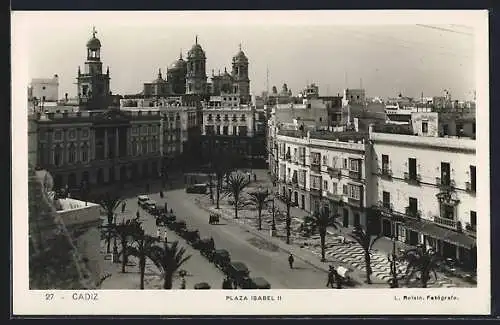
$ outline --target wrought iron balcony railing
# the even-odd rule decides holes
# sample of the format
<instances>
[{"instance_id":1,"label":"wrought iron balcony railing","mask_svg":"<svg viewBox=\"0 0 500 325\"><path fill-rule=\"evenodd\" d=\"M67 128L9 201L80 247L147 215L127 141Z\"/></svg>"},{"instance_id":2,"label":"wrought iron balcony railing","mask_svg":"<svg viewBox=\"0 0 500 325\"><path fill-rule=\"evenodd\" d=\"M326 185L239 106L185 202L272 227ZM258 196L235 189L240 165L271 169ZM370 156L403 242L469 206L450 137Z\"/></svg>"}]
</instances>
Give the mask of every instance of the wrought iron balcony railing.
<instances>
[{"instance_id":1,"label":"wrought iron balcony railing","mask_svg":"<svg viewBox=\"0 0 500 325\"><path fill-rule=\"evenodd\" d=\"M473 184L471 182L467 182L465 183L466 185L466 190L468 193L475 194L476 192L476 187L471 185Z\"/></svg>"},{"instance_id":2,"label":"wrought iron balcony railing","mask_svg":"<svg viewBox=\"0 0 500 325\"><path fill-rule=\"evenodd\" d=\"M328 174L333 178L339 178L341 174L341 170L339 168L333 167L328 166L327 169Z\"/></svg>"},{"instance_id":3,"label":"wrought iron balcony railing","mask_svg":"<svg viewBox=\"0 0 500 325\"><path fill-rule=\"evenodd\" d=\"M386 168L382 167L384 168L378 168L378 174L383 178L388 179L392 179L392 170L388 168L384 167Z\"/></svg>"},{"instance_id":4,"label":"wrought iron balcony railing","mask_svg":"<svg viewBox=\"0 0 500 325\"><path fill-rule=\"evenodd\" d=\"M321 164L318 162L311 162L311 171L313 171L319 173L321 170Z\"/></svg>"},{"instance_id":5,"label":"wrought iron balcony railing","mask_svg":"<svg viewBox=\"0 0 500 325\"><path fill-rule=\"evenodd\" d=\"M378 201L377 204L377 206L379 209L384 211L390 213L394 210L394 207L392 203L388 202Z\"/></svg>"},{"instance_id":6,"label":"wrought iron balcony railing","mask_svg":"<svg viewBox=\"0 0 500 325\"><path fill-rule=\"evenodd\" d=\"M356 180L360 180L361 178L361 173L362 172L358 171L349 170L349 177Z\"/></svg>"},{"instance_id":7,"label":"wrought iron balcony railing","mask_svg":"<svg viewBox=\"0 0 500 325\"><path fill-rule=\"evenodd\" d=\"M405 210L406 217L407 216L411 218L420 219L421 217L421 211L419 210L414 210L409 207L406 207Z\"/></svg>"},{"instance_id":8,"label":"wrought iron balcony railing","mask_svg":"<svg viewBox=\"0 0 500 325\"><path fill-rule=\"evenodd\" d=\"M421 177L420 174L411 174L407 172L404 173L404 178L407 183L413 185L419 185L421 181Z\"/></svg>"},{"instance_id":9,"label":"wrought iron balcony railing","mask_svg":"<svg viewBox=\"0 0 500 325\"><path fill-rule=\"evenodd\" d=\"M457 228L457 220L439 217L438 216L434 216L434 221L435 223L448 228L456 230Z\"/></svg>"},{"instance_id":10,"label":"wrought iron balcony railing","mask_svg":"<svg viewBox=\"0 0 500 325\"><path fill-rule=\"evenodd\" d=\"M455 181L451 179L443 179L439 177L436 177L436 184L442 193L443 192L449 192L454 190L455 186Z\"/></svg>"},{"instance_id":11,"label":"wrought iron balcony railing","mask_svg":"<svg viewBox=\"0 0 500 325\"><path fill-rule=\"evenodd\" d=\"M326 192L326 197L334 201L335 201L339 202L343 200L343 195L338 193L334 193L329 191Z\"/></svg>"}]
</instances>

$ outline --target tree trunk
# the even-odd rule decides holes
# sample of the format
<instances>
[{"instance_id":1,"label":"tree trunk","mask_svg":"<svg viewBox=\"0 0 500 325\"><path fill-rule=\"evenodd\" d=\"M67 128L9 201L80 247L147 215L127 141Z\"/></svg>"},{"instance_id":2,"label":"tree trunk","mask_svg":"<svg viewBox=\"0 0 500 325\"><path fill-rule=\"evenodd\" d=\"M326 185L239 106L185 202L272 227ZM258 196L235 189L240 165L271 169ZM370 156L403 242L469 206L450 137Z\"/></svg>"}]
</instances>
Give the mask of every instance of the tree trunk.
<instances>
[{"instance_id":1,"label":"tree trunk","mask_svg":"<svg viewBox=\"0 0 500 325\"><path fill-rule=\"evenodd\" d=\"M322 260L324 263L325 259L325 247L326 231L321 230L320 233L321 250Z\"/></svg>"},{"instance_id":2,"label":"tree trunk","mask_svg":"<svg viewBox=\"0 0 500 325\"><path fill-rule=\"evenodd\" d=\"M220 195L221 181L220 177L217 177L217 181L216 196L216 207L217 209L221 208L219 206Z\"/></svg>"},{"instance_id":3,"label":"tree trunk","mask_svg":"<svg viewBox=\"0 0 500 325\"><path fill-rule=\"evenodd\" d=\"M163 289L172 289L173 285L173 273L169 271L165 271L164 276L164 280Z\"/></svg>"},{"instance_id":4,"label":"tree trunk","mask_svg":"<svg viewBox=\"0 0 500 325\"><path fill-rule=\"evenodd\" d=\"M370 255L368 250L365 250L365 260L366 276L366 280L367 284L371 284L371 264Z\"/></svg>"},{"instance_id":5,"label":"tree trunk","mask_svg":"<svg viewBox=\"0 0 500 325\"><path fill-rule=\"evenodd\" d=\"M108 224L107 235L107 254L109 254L111 250L110 251L111 237L111 226L112 225Z\"/></svg>"},{"instance_id":6,"label":"tree trunk","mask_svg":"<svg viewBox=\"0 0 500 325\"><path fill-rule=\"evenodd\" d=\"M145 268L145 263L146 265L145 257L142 257L141 255L140 259L139 264L140 262L140 289L143 290L144 290L144 286Z\"/></svg>"},{"instance_id":7,"label":"tree trunk","mask_svg":"<svg viewBox=\"0 0 500 325\"><path fill-rule=\"evenodd\" d=\"M234 202L235 215L235 219L238 219L238 203L239 203L236 199Z\"/></svg>"},{"instance_id":8,"label":"tree trunk","mask_svg":"<svg viewBox=\"0 0 500 325\"><path fill-rule=\"evenodd\" d=\"M291 205L287 204L287 208L286 225L286 243L289 244L290 244L291 226L290 207L290 206Z\"/></svg>"},{"instance_id":9,"label":"tree trunk","mask_svg":"<svg viewBox=\"0 0 500 325\"><path fill-rule=\"evenodd\" d=\"M427 288L427 284L430 277L430 276L427 272L423 271L425 272L421 272L421 282L422 288Z\"/></svg>"},{"instance_id":10,"label":"tree trunk","mask_svg":"<svg viewBox=\"0 0 500 325\"><path fill-rule=\"evenodd\" d=\"M122 241L122 273L126 273L126 265L128 261L127 260L127 254L126 250L127 244L123 239Z\"/></svg>"},{"instance_id":11,"label":"tree trunk","mask_svg":"<svg viewBox=\"0 0 500 325\"><path fill-rule=\"evenodd\" d=\"M258 230L262 230L262 207L260 207L258 211Z\"/></svg>"}]
</instances>

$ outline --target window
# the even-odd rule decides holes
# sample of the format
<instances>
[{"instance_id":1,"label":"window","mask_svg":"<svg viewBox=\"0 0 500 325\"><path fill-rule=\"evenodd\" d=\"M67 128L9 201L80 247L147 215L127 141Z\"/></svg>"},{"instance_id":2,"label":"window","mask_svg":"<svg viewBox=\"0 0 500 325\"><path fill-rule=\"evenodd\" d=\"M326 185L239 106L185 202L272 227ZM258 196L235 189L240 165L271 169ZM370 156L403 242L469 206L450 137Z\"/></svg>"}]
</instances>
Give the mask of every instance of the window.
<instances>
[{"instance_id":1,"label":"window","mask_svg":"<svg viewBox=\"0 0 500 325\"><path fill-rule=\"evenodd\" d=\"M240 126L238 127L239 131L239 135L242 136L247 136L247 127L245 126Z\"/></svg>"},{"instance_id":2,"label":"window","mask_svg":"<svg viewBox=\"0 0 500 325\"><path fill-rule=\"evenodd\" d=\"M382 194L382 203L384 208L390 208L391 203L390 200L390 193L385 191L383 191Z\"/></svg>"},{"instance_id":3,"label":"window","mask_svg":"<svg viewBox=\"0 0 500 325\"><path fill-rule=\"evenodd\" d=\"M325 155L323 155L323 165L327 165L327 158L329 158Z\"/></svg>"},{"instance_id":4,"label":"window","mask_svg":"<svg viewBox=\"0 0 500 325\"><path fill-rule=\"evenodd\" d=\"M216 128L216 134L219 135L220 135L220 126L217 125Z\"/></svg>"},{"instance_id":5,"label":"window","mask_svg":"<svg viewBox=\"0 0 500 325\"><path fill-rule=\"evenodd\" d=\"M348 197L356 200L360 200L361 194L361 192L360 187L355 185L349 184L348 187Z\"/></svg>"},{"instance_id":6,"label":"window","mask_svg":"<svg viewBox=\"0 0 500 325\"><path fill-rule=\"evenodd\" d=\"M68 163L74 163L76 160L76 149L73 144L69 147L68 154L69 152L68 159Z\"/></svg>"},{"instance_id":7,"label":"window","mask_svg":"<svg viewBox=\"0 0 500 325\"><path fill-rule=\"evenodd\" d=\"M147 126L143 126L142 129L142 134L147 134L148 128Z\"/></svg>"},{"instance_id":8,"label":"window","mask_svg":"<svg viewBox=\"0 0 500 325\"><path fill-rule=\"evenodd\" d=\"M58 130L54 132L54 139L57 140L62 140L62 131Z\"/></svg>"},{"instance_id":9,"label":"window","mask_svg":"<svg viewBox=\"0 0 500 325\"><path fill-rule=\"evenodd\" d=\"M414 158L410 158L408 159L409 175L409 179L412 180L416 180L417 176L417 170L416 159Z\"/></svg>"},{"instance_id":10,"label":"window","mask_svg":"<svg viewBox=\"0 0 500 325\"><path fill-rule=\"evenodd\" d=\"M470 169L470 187L471 191L476 192L476 166L472 166L471 164Z\"/></svg>"},{"instance_id":11,"label":"window","mask_svg":"<svg viewBox=\"0 0 500 325\"><path fill-rule=\"evenodd\" d=\"M216 121L220 121L220 114L217 114L216 117Z\"/></svg>"},{"instance_id":12,"label":"window","mask_svg":"<svg viewBox=\"0 0 500 325\"><path fill-rule=\"evenodd\" d=\"M82 132L82 138L87 138L89 135L89 130L87 129L83 129Z\"/></svg>"},{"instance_id":13,"label":"window","mask_svg":"<svg viewBox=\"0 0 500 325\"><path fill-rule=\"evenodd\" d=\"M241 117L241 121L245 121L246 119L246 117L244 113Z\"/></svg>"},{"instance_id":14,"label":"window","mask_svg":"<svg viewBox=\"0 0 500 325\"><path fill-rule=\"evenodd\" d=\"M74 130L70 130L69 134L69 138L72 139L76 138L76 131Z\"/></svg>"},{"instance_id":15,"label":"window","mask_svg":"<svg viewBox=\"0 0 500 325\"><path fill-rule=\"evenodd\" d=\"M88 158L88 148L85 144L83 147L82 145L81 152L81 161L83 162L87 162Z\"/></svg>"},{"instance_id":16,"label":"window","mask_svg":"<svg viewBox=\"0 0 500 325\"><path fill-rule=\"evenodd\" d=\"M470 224L472 227L476 227L477 224L477 220L476 211L470 211Z\"/></svg>"},{"instance_id":17,"label":"window","mask_svg":"<svg viewBox=\"0 0 500 325\"><path fill-rule=\"evenodd\" d=\"M347 185L343 185L343 193L344 195L348 195L348 186Z\"/></svg>"},{"instance_id":18,"label":"window","mask_svg":"<svg viewBox=\"0 0 500 325\"><path fill-rule=\"evenodd\" d=\"M422 124L422 133L425 134L428 132L428 123L427 121L423 121Z\"/></svg>"},{"instance_id":19,"label":"window","mask_svg":"<svg viewBox=\"0 0 500 325\"><path fill-rule=\"evenodd\" d=\"M236 135L235 136L238 134L237 131L237 126L233 126L233 130L232 135Z\"/></svg>"},{"instance_id":20,"label":"window","mask_svg":"<svg viewBox=\"0 0 500 325\"><path fill-rule=\"evenodd\" d=\"M228 135L228 126L223 126L223 135Z\"/></svg>"},{"instance_id":21,"label":"window","mask_svg":"<svg viewBox=\"0 0 500 325\"><path fill-rule=\"evenodd\" d=\"M234 114L232 120L233 121L237 121L237 117L236 114Z\"/></svg>"},{"instance_id":22,"label":"window","mask_svg":"<svg viewBox=\"0 0 500 325\"><path fill-rule=\"evenodd\" d=\"M321 177L319 176L313 176L315 175L311 176L311 182L310 184L311 188L321 190Z\"/></svg>"},{"instance_id":23,"label":"window","mask_svg":"<svg viewBox=\"0 0 500 325\"><path fill-rule=\"evenodd\" d=\"M323 182L323 190L328 191L328 182L329 181L325 180Z\"/></svg>"},{"instance_id":24,"label":"window","mask_svg":"<svg viewBox=\"0 0 500 325\"><path fill-rule=\"evenodd\" d=\"M229 119L228 118L228 114L225 114L224 117L224 121L228 121Z\"/></svg>"},{"instance_id":25,"label":"window","mask_svg":"<svg viewBox=\"0 0 500 325\"><path fill-rule=\"evenodd\" d=\"M346 169L348 168L348 163L347 158L344 158L343 161L343 168Z\"/></svg>"},{"instance_id":26,"label":"window","mask_svg":"<svg viewBox=\"0 0 500 325\"><path fill-rule=\"evenodd\" d=\"M382 173L387 174L389 170L389 156L387 155L382 155Z\"/></svg>"},{"instance_id":27,"label":"window","mask_svg":"<svg viewBox=\"0 0 500 325\"><path fill-rule=\"evenodd\" d=\"M415 216L417 212L418 208L418 200L415 198L410 197L409 200L409 214L413 216Z\"/></svg>"},{"instance_id":28,"label":"window","mask_svg":"<svg viewBox=\"0 0 500 325\"><path fill-rule=\"evenodd\" d=\"M59 145L55 147L54 152L54 165L56 166L60 166L62 163L62 149Z\"/></svg>"},{"instance_id":29,"label":"window","mask_svg":"<svg viewBox=\"0 0 500 325\"><path fill-rule=\"evenodd\" d=\"M213 119L212 118L212 114L209 114L208 117L208 121L212 121Z\"/></svg>"},{"instance_id":30,"label":"window","mask_svg":"<svg viewBox=\"0 0 500 325\"><path fill-rule=\"evenodd\" d=\"M442 210L443 212L442 218L448 219L450 220L454 220L454 207L449 205L444 205Z\"/></svg>"},{"instance_id":31,"label":"window","mask_svg":"<svg viewBox=\"0 0 500 325\"><path fill-rule=\"evenodd\" d=\"M445 162L442 162L441 165L441 184L444 185L450 185L450 164Z\"/></svg>"},{"instance_id":32,"label":"window","mask_svg":"<svg viewBox=\"0 0 500 325\"><path fill-rule=\"evenodd\" d=\"M317 152L311 152L312 161L311 164L318 165L320 164L321 156L321 154Z\"/></svg>"},{"instance_id":33,"label":"window","mask_svg":"<svg viewBox=\"0 0 500 325\"><path fill-rule=\"evenodd\" d=\"M359 172L360 166L360 160L358 159L349 159L349 169L350 171Z\"/></svg>"}]
</instances>

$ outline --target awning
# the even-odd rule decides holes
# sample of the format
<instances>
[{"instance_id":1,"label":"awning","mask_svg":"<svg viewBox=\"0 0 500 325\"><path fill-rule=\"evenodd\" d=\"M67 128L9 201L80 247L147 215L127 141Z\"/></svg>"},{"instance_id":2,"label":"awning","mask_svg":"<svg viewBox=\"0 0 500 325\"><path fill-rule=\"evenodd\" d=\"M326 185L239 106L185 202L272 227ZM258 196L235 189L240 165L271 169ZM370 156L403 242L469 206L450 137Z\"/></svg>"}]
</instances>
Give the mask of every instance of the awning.
<instances>
[{"instance_id":1,"label":"awning","mask_svg":"<svg viewBox=\"0 0 500 325\"><path fill-rule=\"evenodd\" d=\"M470 249L476 246L476 240L473 238L466 235L466 234L455 231L441 227L433 223L423 220L415 220L407 219L404 224L408 229L416 231L424 234L433 238L447 242L468 249Z\"/></svg>"}]
</instances>

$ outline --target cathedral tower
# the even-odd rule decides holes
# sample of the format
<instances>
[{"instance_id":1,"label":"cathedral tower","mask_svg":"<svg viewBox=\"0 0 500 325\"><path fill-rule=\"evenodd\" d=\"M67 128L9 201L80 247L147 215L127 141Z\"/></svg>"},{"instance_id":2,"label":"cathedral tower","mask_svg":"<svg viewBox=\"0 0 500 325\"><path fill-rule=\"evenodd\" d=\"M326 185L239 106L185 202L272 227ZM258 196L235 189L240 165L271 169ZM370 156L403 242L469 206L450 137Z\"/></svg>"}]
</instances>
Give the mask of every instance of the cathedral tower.
<instances>
[{"instance_id":1,"label":"cathedral tower","mask_svg":"<svg viewBox=\"0 0 500 325\"><path fill-rule=\"evenodd\" d=\"M205 94L207 87L206 62L206 58L205 53L202 48L198 43L198 39L196 35L196 39L195 43L188 53L187 62L186 85L186 94Z\"/></svg>"},{"instance_id":2,"label":"cathedral tower","mask_svg":"<svg viewBox=\"0 0 500 325\"><path fill-rule=\"evenodd\" d=\"M239 93L240 97L240 101L242 104L246 104L250 103L250 82L248 74L248 59L242 50L240 43L239 52L232 58L232 75L234 79L233 90L235 93Z\"/></svg>"},{"instance_id":3,"label":"cathedral tower","mask_svg":"<svg viewBox=\"0 0 500 325\"><path fill-rule=\"evenodd\" d=\"M79 67L77 80L79 104L82 109L92 110L97 109L107 109L109 104L110 94L110 86L109 67L105 73L102 72L102 64L100 57L101 42L96 36L97 31L93 27L92 38L87 43L87 59L85 63L84 72L81 72Z\"/></svg>"}]
</instances>

